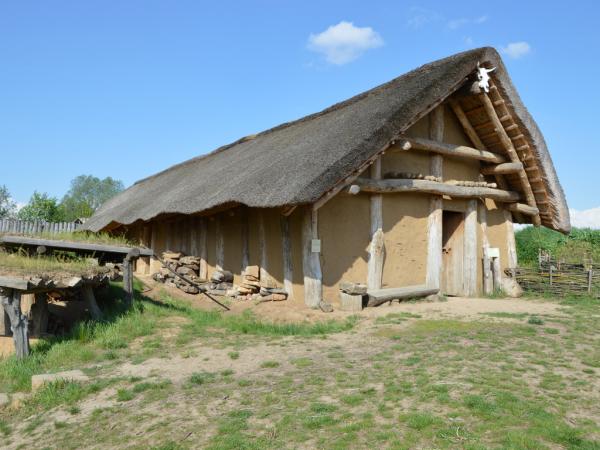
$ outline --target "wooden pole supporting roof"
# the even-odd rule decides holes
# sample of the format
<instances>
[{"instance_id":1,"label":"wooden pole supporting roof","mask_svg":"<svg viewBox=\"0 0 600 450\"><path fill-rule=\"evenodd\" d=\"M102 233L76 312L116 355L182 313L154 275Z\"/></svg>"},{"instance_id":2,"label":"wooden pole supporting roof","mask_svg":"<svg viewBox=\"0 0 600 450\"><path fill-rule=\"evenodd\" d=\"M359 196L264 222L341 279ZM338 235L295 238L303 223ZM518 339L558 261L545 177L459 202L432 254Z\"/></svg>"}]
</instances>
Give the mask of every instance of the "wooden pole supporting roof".
<instances>
[{"instance_id":1,"label":"wooden pole supporting roof","mask_svg":"<svg viewBox=\"0 0 600 450\"><path fill-rule=\"evenodd\" d=\"M483 93L479 95L479 97L483 104L483 106L494 127L500 142L507 152L512 162L516 163L520 161L511 139L505 130L501 120L496 112L493 103L487 94ZM536 200L533 193L527 174L523 168L518 173L518 174L527 204L532 207L537 207ZM539 213L531 217L534 225L539 226L541 225L541 220Z\"/></svg>"},{"instance_id":2,"label":"wooden pole supporting roof","mask_svg":"<svg viewBox=\"0 0 600 450\"><path fill-rule=\"evenodd\" d=\"M539 210L537 207L533 207L529 205L520 203L508 203L505 208L512 212L517 212L526 215L530 216L534 216L539 214Z\"/></svg>"},{"instance_id":3,"label":"wooden pole supporting roof","mask_svg":"<svg viewBox=\"0 0 600 450\"><path fill-rule=\"evenodd\" d=\"M498 164L506 162L506 158L500 155L485 150L481 150L474 148L462 145L449 144L428 139L420 138L408 138L401 144L405 147L409 145L411 149L427 151L443 155L468 158Z\"/></svg>"},{"instance_id":4,"label":"wooden pole supporting roof","mask_svg":"<svg viewBox=\"0 0 600 450\"><path fill-rule=\"evenodd\" d=\"M524 168L522 162L512 162L508 163L504 163L492 166L483 167L480 172L485 175L493 175L510 174L517 173L521 172Z\"/></svg>"},{"instance_id":5,"label":"wooden pole supporting roof","mask_svg":"<svg viewBox=\"0 0 600 450\"><path fill-rule=\"evenodd\" d=\"M392 193L413 192L442 195L447 195L451 197L466 198L489 198L496 201L513 203L518 201L521 197L518 192L482 187L466 187L432 181L416 179L392 179L376 180L360 178L354 183L360 187L361 191L371 193Z\"/></svg>"}]
</instances>

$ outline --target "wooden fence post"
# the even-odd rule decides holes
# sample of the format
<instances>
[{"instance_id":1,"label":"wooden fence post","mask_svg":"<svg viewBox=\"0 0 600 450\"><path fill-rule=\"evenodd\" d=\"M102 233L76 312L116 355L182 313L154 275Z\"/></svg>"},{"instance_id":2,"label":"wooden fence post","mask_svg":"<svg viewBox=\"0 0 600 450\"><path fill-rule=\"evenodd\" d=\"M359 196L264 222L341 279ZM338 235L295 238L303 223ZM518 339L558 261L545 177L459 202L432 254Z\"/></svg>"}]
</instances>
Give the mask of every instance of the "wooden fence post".
<instances>
[{"instance_id":1,"label":"wooden fence post","mask_svg":"<svg viewBox=\"0 0 600 450\"><path fill-rule=\"evenodd\" d=\"M126 298L125 299L128 307L131 307L133 303L134 290L133 287L133 262L140 256L140 252L138 248L132 248L126 256L123 262L123 287L126 294Z\"/></svg>"},{"instance_id":2,"label":"wooden fence post","mask_svg":"<svg viewBox=\"0 0 600 450\"><path fill-rule=\"evenodd\" d=\"M14 343L15 347L16 357L21 359L29 354L28 327L28 321L26 316L22 314L21 307L21 293L16 290L2 288L4 289L0 289L0 301L10 320Z\"/></svg>"}]
</instances>

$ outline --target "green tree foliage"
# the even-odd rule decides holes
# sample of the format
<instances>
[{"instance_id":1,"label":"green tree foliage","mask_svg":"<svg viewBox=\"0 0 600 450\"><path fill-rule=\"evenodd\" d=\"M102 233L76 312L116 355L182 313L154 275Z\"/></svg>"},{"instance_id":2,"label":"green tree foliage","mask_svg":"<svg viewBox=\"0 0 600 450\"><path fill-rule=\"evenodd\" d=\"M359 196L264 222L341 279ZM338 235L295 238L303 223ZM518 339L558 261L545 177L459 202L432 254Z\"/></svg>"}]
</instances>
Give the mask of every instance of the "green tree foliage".
<instances>
[{"instance_id":1,"label":"green tree foliage","mask_svg":"<svg viewBox=\"0 0 600 450\"><path fill-rule=\"evenodd\" d=\"M30 221L38 220L52 222L59 222L64 220L64 215L56 197L51 197L46 193L40 193L35 190L27 205L20 209L17 215L19 219Z\"/></svg>"},{"instance_id":2,"label":"green tree foliage","mask_svg":"<svg viewBox=\"0 0 600 450\"><path fill-rule=\"evenodd\" d=\"M83 217L90 217L95 211L99 207L109 199L123 190L124 188L122 181L107 177L102 179L89 175L80 175L71 181L71 187L61 202L61 206L65 220L70 221Z\"/></svg>"},{"instance_id":3,"label":"green tree foliage","mask_svg":"<svg viewBox=\"0 0 600 450\"><path fill-rule=\"evenodd\" d=\"M16 208L16 204L12 201L10 193L5 185L0 185L0 219L10 217L14 215Z\"/></svg>"},{"instance_id":4,"label":"green tree foliage","mask_svg":"<svg viewBox=\"0 0 600 450\"><path fill-rule=\"evenodd\" d=\"M538 258L538 248L548 252L553 256L567 262L580 263L586 258L592 258L594 262L600 263L600 230L587 229L573 229L570 235L566 236L558 232L542 227L538 228L534 227L528 227L518 231L515 235L516 239L518 256L520 265L528 265L537 264Z\"/></svg>"}]
</instances>

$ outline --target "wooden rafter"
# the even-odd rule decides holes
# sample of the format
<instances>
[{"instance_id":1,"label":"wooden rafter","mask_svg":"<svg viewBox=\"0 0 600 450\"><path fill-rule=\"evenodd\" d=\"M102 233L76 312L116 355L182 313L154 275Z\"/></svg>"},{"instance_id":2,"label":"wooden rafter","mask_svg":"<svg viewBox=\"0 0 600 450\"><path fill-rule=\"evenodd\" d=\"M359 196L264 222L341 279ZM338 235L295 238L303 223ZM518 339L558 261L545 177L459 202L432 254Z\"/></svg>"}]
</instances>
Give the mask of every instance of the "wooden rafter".
<instances>
[{"instance_id":1,"label":"wooden rafter","mask_svg":"<svg viewBox=\"0 0 600 450\"><path fill-rule=\"evenodd\" d=\"M449 144L424 138L410 138L403 141L403 147L410 145L411 149L433 152L438 154L457 157L456 156L484 161L486 162L499 164L507 161L503 156L484 150L480 150L470 147L462 145Z\"/></svg>"},{"instance_id":2,"label":"wooden rafter","mask_svg":"<svg viewBox=\"0 0 600 450\"><path fill-rule=\"evenodd\" d=\"M496 112L492 101L486 93L479 94L479 96L487 113L495 128L499 139L506 151L509 157L512 162L520 162L517 152L513 144L511 139L506 132L502 123ZM538 207L526 172L522 169L518 173L521 185L528 205L532 207ZM532 223L537 226L541 225L541 219L539 214L532 216Z\"/></svg>"}]
</instances>

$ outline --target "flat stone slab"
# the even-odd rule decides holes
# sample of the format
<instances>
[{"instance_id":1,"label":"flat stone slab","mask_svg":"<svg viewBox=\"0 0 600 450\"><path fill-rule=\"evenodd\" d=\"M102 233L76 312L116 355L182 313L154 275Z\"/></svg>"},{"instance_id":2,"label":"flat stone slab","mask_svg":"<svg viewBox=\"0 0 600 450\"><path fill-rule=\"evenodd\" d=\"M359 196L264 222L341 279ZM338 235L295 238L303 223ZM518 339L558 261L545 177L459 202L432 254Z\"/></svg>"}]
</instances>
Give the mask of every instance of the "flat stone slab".
<instances>
[{"instance_id":1,"label":"flat stone slab","mask_svg":"<svg viewBox=\"0 0 600 450\"><path fill-rule=\"evenodd\" d=\"M31 379L32 387L32 391L35 391L42 387L46 384L58 381L67 381L84 382L89 380L89 377L80 370L72 370L55 373L47 374L43 374L33 375Z\"/></svg>"}]
</instances>

